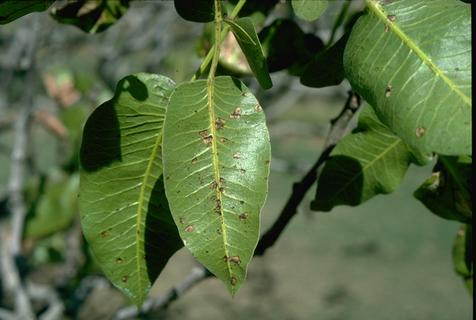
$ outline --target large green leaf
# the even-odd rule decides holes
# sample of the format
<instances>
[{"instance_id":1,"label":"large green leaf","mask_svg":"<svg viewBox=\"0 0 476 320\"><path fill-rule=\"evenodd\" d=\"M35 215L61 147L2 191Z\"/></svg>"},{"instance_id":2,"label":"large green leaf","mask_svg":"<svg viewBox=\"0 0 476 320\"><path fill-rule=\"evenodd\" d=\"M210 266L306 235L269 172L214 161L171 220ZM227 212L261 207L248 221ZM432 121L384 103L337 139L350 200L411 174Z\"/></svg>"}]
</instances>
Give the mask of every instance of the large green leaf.
<instances>
[{"instance_id":1,"label":"large green leaf","mask_svg":"<svg viewBox=\"0 0 476 320\"><path fill-rule=\"evenodd\" d=\"M319 178L315 199L311 204L312 210L329 211L335 206L342 204L356 206L379 194L386 194L394 191L400 184L411 162L416 162L416 159L407 145L380 122L372 108L368 105L361 112L357 129L351 134L343 138L335 147L325 165Z\"/></svg>"},{"instance_id":2,"label":"large green leaf","mask_svg":"<svg viewBox=\"0 0 476 320\"><path fill-rule=\"evenodd\" d=\"M454 266L456 273L460 275L463 279L465 285L472 295L473 291L473 276L474 256L473 252L472 231L472 225L466 224L459 229L454 243L453 250L453 260Z\"/></svg>"},{"instance_id":3,"label":"large green leaf","mask_svg":"<svg viewBox=\"0 0 476 320\"><path fill-rule=\"evenodd\" d=\"M163 76L141 73L126 77L118 83L114 97L97 108L89 118L85 126L80 155L80 203L81 221L84 234L101 268L110 280L138 304L144 300L152 284L172 254L182 246L176 227L171 217L163 187L161 152L162 128L168 100L175 86L173 81Z\"/></svg>"},{"instance_id":4,"label":"large green leaf","mask_svg":"<svg viewBox=\"0 0 476 320\"><path fill-rule=\"evenodd\" d=\"M246 17L233 20L226 19L225 21L231 26L232 31L246 58L250 67L257 79L259 83L264 89L268 89L272 87L272 82L268 70L266 61L259 39L257 35L251 18Z\"/></svg>"},{"instance_id":5,"label":"large green leaf","mask_svg":"<svg viewBox=\"0 0 476 320\"><path fill-rule=\"evenodd\" d=\"M440 156L433 170L433 174L415 191L414 196L424 204L432 212L445 219L456 220L466 223L470 223L472 219L472 201L471 197L472 173L472 159L466 156L456 157L452 157Z\"/></svg>"},{"instance_id":6,"label":"large green leaf","mask_svg":"<svg viewBox=\"0 0 476 320\"><path fill-rule=\"evenodd\" d=\"M2 0L0 3L0 24L6 24L19 18L27 14L34 12L39 12L47 10L54 1L55 0Z\"/></svg>"},{"instance_id":7,"label":"large green leaf","mask_svg":"<svg viewBox=\"0 0 476 320\"><path fill-rule=\"evenodd\" d=\"M177 87L170 100L164 127L163 156L166 194L170 205L171 211L185 245L203 265L225 283L232 295L236 292L244 280L247 267L257 243L259 234L259 215L267 194L267 181L269 173L270 151L269 137L264 114L257 100L239 80L226 76L216 78L213 84L209 85L206 80L185 83Z\"/></svg>"},{"instance_id":8,"label":"large green leaf","mask_svg":"<svg viewBox=\"0 0 476 320\"><path fill-rule=\"evenodd\" d=\"M214 20L214 0L192 0L194 1L186 0L174 0L174 5L177 12L182 18L189 21L198 22L210 22Z\"/></svg>"},{"instance_id":9,"label":"large green leaf","mask_svg":"<svg viewBox=\"0 0 476 320\"><path fill-rule=\"evenodd\" d=\"M324 12L327 8L329 4L329 0L292 0L291 3L294 11L297 16L302 19L308 21L312 21L318 19Z\"/></svg>"},{"instance_id":10,"label":"large green leaf","mask_svg":"<svg viewBox=\"0 0 476 320\"><path fill-rule=\"evenodd\" d=\"M54 19L61 23L70 24L74 25L86 32L91 33L95 33L104 31L119 20L125 13L129 7L130 0L78 0L76 1L67 3L59 9L54 7L51 13Z\"/></svg>"},{"instance_id":11,"label":"large green leaf","mask_svg":"<svg viewBox=\"0 0 476 320\"><path fill-rule=\"evenodd\" d=\"M430 1L412 0L387 1L367 0L368 12L360 18L353 29L344 54L344 65L347 76L352 85L371 105L375 106L379 118L407 143L416 147L426 153L433 152L448 155L471 154L471 115L472 111L471 92L471 6L458 0L434 0Z\"/></svg>"}]
</instances>

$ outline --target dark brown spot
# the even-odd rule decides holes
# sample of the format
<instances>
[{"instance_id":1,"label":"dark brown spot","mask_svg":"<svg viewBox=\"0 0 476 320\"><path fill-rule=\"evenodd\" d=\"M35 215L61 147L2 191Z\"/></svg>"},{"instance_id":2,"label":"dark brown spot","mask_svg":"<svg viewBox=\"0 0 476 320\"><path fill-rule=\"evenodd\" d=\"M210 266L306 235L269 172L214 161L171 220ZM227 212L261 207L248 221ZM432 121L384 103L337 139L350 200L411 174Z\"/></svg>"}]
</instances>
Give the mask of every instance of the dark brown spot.
<instances>
[{"instance_id":1,"label":"dark brown spot","mask_svg":"<svg viewBox=\"0 0 476 320\"><path fill-rule=\"evenodd\" d=\"M225 256L227 255L223 256L223 262L225 262L225 264L228 260L227 256Z\"/></svg>"},{"instance_id":2,"label":"dark brown spot","mask_svg":"<svg viewBox=\"0 0 476 320\"><path fill-rule=\"evenodd\" d=\"M207 137L209 134L207 130L203 130L199 132L199 135L203 138Z\"/></svg>"},{"instance_id":3,"label":"dark brown spot","mask_svg":"<svg viewBox=\"0 0 476 320\"><path fill-rule=\"evenodd\" d=\"M220 199L216 199L215 203L215 207L214 209L215 213L218 213L216 214L221 215L221 201Z\"/></svg>"},{"instance_id":4,"label":"dark brown spot","mask_svg":"<svg viewBox=\"0 0 476 320\"><path fill-rule=\"evenodd\" d=\"M219 229L216 230L216 231L218 235L221 235L222 233L223 232Z\"/></svg>"},{"instance_id":5,"label":"dark brown spot","mask_svg":"<svg viewBox=\"0 0 476 320\"><path fill-rule=\"evenodd\" d=\"M262 111L262 107L258 104L256 104L255 107L255 109L257 112L261 112Z\"/></svg>"},{"instance_id":6,"label":"dark brown spot","mask_svg":"<svg viewBox=\"0 0 476 320\"><path fill-rule=\"evenodd\" d=\"M106 231L102 231L100 234L101 238L103 238L107 237L108 233L108 231L104 230Z\"/></svg>"},{"instance_id":7,"label":"dark brown spot","mask_svg":"<svg viewBox=\"0 0 476 320\"><path fill-rule=\"evenodd\" d=\"M394 15L387 15L387 19L392 22L395 22L396 20L396 16Z\"/></svg>"},{"instance_id":8,"label":"dark brown spot","mask_svg":"<svg viewBox=\"0 0 476 320\"><path fill-rule=\"evenodd\" d=\"M126 283L128 280L128 275L124 275L122 278L122 282Z\"/></svg>"},{"instance_id":9,"label":"dark brown spot","mask_svg":"<svg viewBox=\"0 0 476 320\"><path fill-rule=\"evenodd\" d=\"M234 111L230 114L230 118L235 119L239 119L241 117L241 113L242 111L240 107L236 107Z\"/></svg>"},{"instance_id":10,"label":"dark brown spot","mask_svg":"<svg viewBox=\"0 0 476 320\"><path fill-rule=\"evenodd\" d=\"M241 95L243 96L247 96L250 94L247 92L242 92Z\"/></svg>"},{"instance_id":11,"label":"dark brown spot","mask_svg":"<svg viewBox=\"0 0 476 320\"><path fill-rule=\"evenodd\" d=\"M179 223L182 224L186 223L185 222L185 219L182 217L179 218Z\"/></svg>"},{"instance_id":12,"label":"dark brown spot","mask_svg":"<svg viewBox=\"0 0 476 320\"><path fill-rule=\"evenodd\" d=\"M196 164L198 160L196 159L198 158L194 158L191 160L191 164Z\"/></svg>"},{"instance_id":13,"label":"dark brown spot","mask_svg":"<svg viewBox=\"0 0 476 320\"><path fill-rule=\"evenodd\" d=\"M415 133L417 138L421 138L425 133L426 129L423 127L417 127Z\"/></svg>"},{"instance_id":14,"label":"dark brown spot","mask_svg":"<svg viewBox=\"0 0 476 320\"><path fill-rule=\"evenodd\" d=\"M236 277L234 276L232 276L230 280L231 285L234 286L236 285L238 281Z\"/></svg>"},{"instance_id":15,"label":"dark brown spot","mask_svg":"<svg viewBox=\"0 0 476 320\"><path fill-rule=\"evenodd\" d=\"M218 187L218 183L216 181L212 181L210 185L211 190L212 189L216 189Z\"/></svg>"},{"instance_id":16,"label":"dark brown spot","mask_svg":"<svg viewBox=\"0 0 476 320\"><path fill-rule=\"evenodd\" d=\"M241 158L241 154L239 152L235 152L233 155L233 158L236 159L240 159Z\"/></svg>"},{"instance_id":17,"label":"dark brown spot","mask_svg":"<svg viewBox=\"0 0 476 320\"><path fill-rule=\"evenodd\" d=\"M170 176L168 176L167 175L166 180L169 180L170 178Z\"/></svg>"},{"instance_id":18,"label":"dark brown spot","mask_svg":"<svg viewBox=\"0 0 476 320\"><path fill-rule=\"evenodd\" d=\"M194 228L193 227L192 225L188 225L184 230L186 232L192 232Z\"/></svg>"},{"instance_id":19,"label":"dark brown spot","mask_svg":"<svg viewBox=\"0 0 476 320\"><path fill-rule=\"evenodd\" d=\"M220 184L224 184L225 183L225 179L221 177L219 180Z\"/></svg>"},{"instance_id":20,"label":"dark brown spot","mask_svg":"<svg viewBox=\"0 0 476 320\"><path fill-rule=\"evenodd\" d=\"M123 263L123 259L119 257L116 259L116 263L118 264L122 264Z\"/></svg>"},{"instance_id":21,"label":"dark brown spot","mask_svg":"<svg viewBox=\"0 0 476 320\"><path fill-rule=\"evenodd\" d=\"M239 215L239 217L240 221L244 221L248 218L248 214L247 213L243 213Z\"/></svg>"},{"instance_id":22,"label":"dark brown spot","mask_svg":"<svg viewBox=\"0 0 476 320\"><path fill-rule=\"evenodd\" d=\"M217 130L219 130L223 128L225 124L225 121L223 119L219 118L218 117L215 121L215 126Z\"/></svg>"},{"instance_id":23,"label":"dark brown spot","mask_svg":"<svg viewBox=\"0 0 476 320\"><path fill-rule=\"evenodd\" d=\"M220 187L219 190L219 192L223 193L225 189L224 187Z\"/></svg>"},{"instance_id":24,"label":"dark brown spot","mask_svg":"<svg viewBox=\"0 0 476 320\"><path fill-rule=\"evenodd\" d=\"M270 163L270 160L266 160L265 163L267 165L271 164Z\"/></svg>"},{"instance_id":25,"label":"dark brown spot","mask_svg":"<svg viewBox=\"0 0 476 320\"><path fill-rule=\"evenodd\" d=\"M246 172L246 170L244 169L240 169L240 173L242 174L245 174Z\"/></svg>"},{"instance_id":26,"label":"dark brown spot","mask_svg":"<svg viewBox=\"0 0 476 320\"><path fill-rule=\"evenodd\" d=\"M385 90L385 97L388 97L386 98L390 97L390 96L392 92L392 87L391 85L387 85L386 89Z\"/></svg>"}]
</instances>

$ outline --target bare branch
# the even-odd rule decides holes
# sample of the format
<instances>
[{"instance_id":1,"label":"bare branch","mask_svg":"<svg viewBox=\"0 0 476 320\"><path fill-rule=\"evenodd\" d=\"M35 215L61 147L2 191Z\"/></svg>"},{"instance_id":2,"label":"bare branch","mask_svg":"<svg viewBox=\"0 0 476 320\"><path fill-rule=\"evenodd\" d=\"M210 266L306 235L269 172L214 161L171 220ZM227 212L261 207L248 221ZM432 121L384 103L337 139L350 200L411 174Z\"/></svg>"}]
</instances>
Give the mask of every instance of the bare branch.
<instances>
[{"instance_id":1,"label":"bare branch","mask_svg":"<svg viewBox=\"0 0 476 320\"><path fill-rule=\"evenodd\" d=\"M359 96L353 92L349 92L349 96L342 111L336 118L331 120L331 127L324 146L324 150L317 161L301 180L293 185L293 191L286 204L283 208L278 218L270 229L261 237L254 254L256 256L262 256L278 239L292 218L296 215L298 207L304 198L307 192L315 182L319 173L319 170L328 158L336 143L345 135L354 116L358 110L361 104L361 100ZM181 297L184 293L208 277L214 276L207 269L202 266L200 267L194 267L186 277L164 295L157 298L148 298L140 309L134 306L126 307L118 311L113 319L117 320L122 320L136 317L164 307Z\"/></svg>"}]
</instances>

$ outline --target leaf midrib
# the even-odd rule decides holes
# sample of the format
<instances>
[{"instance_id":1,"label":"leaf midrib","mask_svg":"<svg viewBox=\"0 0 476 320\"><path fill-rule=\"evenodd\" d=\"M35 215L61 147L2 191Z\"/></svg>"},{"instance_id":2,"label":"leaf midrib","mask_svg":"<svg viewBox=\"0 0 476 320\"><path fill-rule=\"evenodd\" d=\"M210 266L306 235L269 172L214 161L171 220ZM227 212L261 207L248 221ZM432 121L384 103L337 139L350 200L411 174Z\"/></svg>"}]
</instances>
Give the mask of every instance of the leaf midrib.
<instances>
[{"instance_id":1,"label":"leaf midrib","mask_svg":"<svg viewBox=\"0 0 476 320\"><path fill-rule=\"evenodd\" d=\"M218 184L220 180L219 161L217 151L217 144L216 142L217 138L215 124L215 113L213 108L214 98L213 100L214 90L214 83L215 79L214 78L207 82L207 103L210 125L210 131L212 138L211 140L212 144L212 164L214 175L214 179ZM223 245L225 253L228 272L230 277L232 276L232 272L230 263L228 259L229 255L227 247L227 237L226 233L224 213L221 192L215 187L215 193L217 198L220 202L220 225L223 241Z\"/></svg>"},{"instance_id":2,"label":"leaf midrib","mask_svg":"<svg viewBox=\"0 0 476 320\"><path fill-rule=\"evenodd\" d=\"M375 0L366 0L367 6L376 16L379 19L411 50L438 76L449 86L451 90L457 93L467 106L471 107L471 98L464 94L454 83L451 79L447 77L441 69L436 65L433 62L418 46L396 23L389 20L386 14L380 4Z\"/></svg>"},{"instance_id":3,"label":"leaf midrib","mask_svg":"<svg viewBox=\"0 0 476 320\"><path fill-rule=\"evenodd\" d=\"M161 144L163 132L163 126L159 132L154 145L151 153L149 157L147 166L142 180L142 184L140 189L138 205L136 213L137 216L136 221L136 230L135 234L136 242L136 261L138 277L138 287L139 285L141 296L145 290L142 286L142 278L140 262L141 261L140 257L141 251L140 243L141 237L145 236L141 233L141 224L144 205L146 201L145 196L145 189L150 176L155 158L158 154L158 150Z\"/></svg>"}]
</instances>

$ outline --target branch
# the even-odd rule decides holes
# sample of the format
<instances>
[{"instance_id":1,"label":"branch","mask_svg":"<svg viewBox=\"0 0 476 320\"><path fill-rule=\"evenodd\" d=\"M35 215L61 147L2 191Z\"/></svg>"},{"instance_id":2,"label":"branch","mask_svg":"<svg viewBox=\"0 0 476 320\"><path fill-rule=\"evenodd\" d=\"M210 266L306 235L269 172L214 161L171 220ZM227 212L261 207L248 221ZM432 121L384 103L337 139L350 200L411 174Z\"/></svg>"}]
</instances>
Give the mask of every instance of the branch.
<instances>
[{"instance_id":1,"label":"branch","mask_svg":"<svg viewBox=\"0 0 476 320\"><path fill-rule=\"evenodd\" d=\"M293 185L293 191L286 204L282 210L278 218L273 225L261 238L254 253L254 256L262 256L278 239L291 219L296 215L298 207L304 198L307 192L316 181L320 168L328 158L335 145L344 135L347 131L354 116L358 110L361 104L361 100L359 96L353 92L349 92L349 96L345 104L343 109L337 117L331 120L331 127L324 146L324 150L317 161L301 180ZM121 320L133 318L167 306L172 302L180 298L183 294L206 278L214 276L207 269L202 266L200 267L194 267L186 277L164 295L157 298L148 298L140 309L135 306L126 307L118 311L113 319L117 320Z\"/></svg>"}]
</instances>

